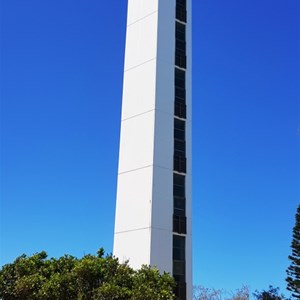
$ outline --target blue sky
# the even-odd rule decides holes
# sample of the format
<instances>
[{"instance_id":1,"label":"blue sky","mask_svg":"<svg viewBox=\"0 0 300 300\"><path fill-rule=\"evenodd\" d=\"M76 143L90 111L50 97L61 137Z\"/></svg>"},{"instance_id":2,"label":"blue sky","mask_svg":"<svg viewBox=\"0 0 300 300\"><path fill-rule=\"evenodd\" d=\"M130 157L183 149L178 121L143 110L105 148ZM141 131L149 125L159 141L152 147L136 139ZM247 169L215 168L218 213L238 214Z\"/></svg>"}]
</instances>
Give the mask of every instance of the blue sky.
<instances>
[{"instance_id":1,"label":"blue sky","mask_svg":"<svg viewBox=\"0 0 300 300\"><path fill-rule=\"evenodd\" d=\"M81 256L86 253L94 253L102 245L108 253L112 251L120 120L127 1L39 0L3 0L1 4L1 74L1 242L0 265L11 262L17 255L45 250L52 256L59 256L65 253ZM288 261L294 216L300 198L299 181L299 138L300 60L299 56L300 16L300 2L296 0L193 0L193 246L194 284L233 290L244 284L249 285L252 290L266 288L271 284L285 289L285 271Z\"/></svg>"}]
</instances>

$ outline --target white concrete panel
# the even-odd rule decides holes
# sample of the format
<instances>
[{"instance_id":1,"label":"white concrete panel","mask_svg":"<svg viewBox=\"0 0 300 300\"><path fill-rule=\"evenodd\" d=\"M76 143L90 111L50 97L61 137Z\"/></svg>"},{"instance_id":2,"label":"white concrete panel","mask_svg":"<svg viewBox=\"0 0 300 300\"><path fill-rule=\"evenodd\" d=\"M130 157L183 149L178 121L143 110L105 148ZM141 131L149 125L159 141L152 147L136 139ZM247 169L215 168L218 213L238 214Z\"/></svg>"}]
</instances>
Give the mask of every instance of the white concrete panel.
<instances>
[{"instance_id":1,"label":"white concrete panel","mask_svg":"<svg viewBox=\"0 0 300 300\"><path fill-rule=\"evenodd\" d=\"M187 68L186 79L187 113L188 119L186 124L187 148L188 170L189 174L187 174L186 179L186 206L187 224L188 234L186 237L186 270L187 292L187 299L191 300L193 295L192 294L192 0L187 0L187 34L186 33L187 38L186 42L187 48Z\"/></svg>"},{"instance_id":2,"label":"white concrete panel","mask_svg":"<svg viewBox=\"0 0 300 300\"><path fill-rule=\"evenodd\" d=\"M130 0L128 1L128 5L127 24L129 25L147 16L158 10L158 2L159 0Z\"/></svg>"},{"instance_id":3,"label":"white concrete panel","mask_svg":"<svg viewBox=\"0 0 300 300\"><path fill-rule=\"evenodd\" d=\"M193 292L192 269L192 237L191 235L187 235L186 238L186 258L187 256L186 263L186 275L187 293L187 298L188 300L192 300L193 299L192 290Z\"/></svg>"},{"instance_id":4,"label":"white concrete panel","mask_svg":"<svg viewBox=\"0 0 300 300\"><path fill-rule=\"evenodd\" d=\"M155 109L156 78L156 60L152 60L138 67L129 70L124 73L123 102L122 100L122 120L126 119L139 114Z\"/></svg>"},{"instance_id":5,"label":"white concrete panel","mask_svg":"<svg viewBox=\"0 0 300 300\"><path fill-rule=\"evenodd\" d=\"M158 24L159 27L157 41L158 39L158 49L157 54L158 60L173 66L174 69L175 57L175 0L169 0L167 1L159 1Z\"/></svg>"},{"instance_id":6,"label":"white concrete panel","mask_svg":"<svg viewBox=\"0 0 300 300\"><path fill-rule=\"evenodd\" d=\"M126 47L125 54L125 71L138 66L148 61L156 58L157 50L157 13L154 13L143 19L127 27Z\"/></svg>"},{"instance_id":7,"label":"white concrete panel","mask_svg":"<svg viewBox=\"0 0 300 300\"><path fill-rule=\"evenodd\" d=\"M154 228L152 228L151 233L151 257L150 262L151 266L155 266L157 267L162 271L168 272L168 273L172 274L172 232L167 231L163 230L159 230Z\"/></svg>"},{"instance_id":8,"label":"white concrete panel","mask_svg":"<svg viewBox=\"0 0 300 300\"><path fill-rule=\"evenodd\" d=\"M121 232L130 230L134 230L142 228L150 227L151 223L152 191L152 167L149 167L121 174L118 176L117 195L116 215L115 232Z\"/></svg>"},{"instance_id":9,"label":"white concrete panel","mask_svg":"<svg viewBox=\"0 0 300 300\"><path fill-rule=\"evenodd\" d=\"M175 50L175 0L171 0L167 1L159 1L159 14L158 23L159 29L158 34L157 57L157 74L156 97L156 109L161 110L173 116L174 114L174 72Z\"/></svg>"},{"instance_id":10,"label":"white concrete panel","mask_svg":"<svg viewBox=\"0 0 300 300\"><path fill-rule=\"evenodd\" d=\"M186 121L186 148L187 166L187 174L190 175L192 174L192 132L191 121Z\"/></svg>"},{"instance_id":11,"label":"white concrete panel","mask_svg":"<svg viewBox=\"0 0 300 300\"><path fill-rule=\"evenodd\" d=\"M174 117L170 114L165 113L158 110L156 110L155 117L155 127L154 134L155 138L154 147L154 164L161 167L166 168L173 171L174 136Z\"/></svg>"},{"instance_id":12,"label":"white concrete panel","mask_svg":"<svg viewBox=\"0 0 300 300\"><path fill-rule=\"evenodd\" d=\"M116 257L118 257L120 262L124 262L128 260L131 267L135 269L139 269L143 264L150 264L150 248L151 250L150 241L151 243L150 236L151 231L149 227L145 229L115 234L114 239L114 248L113 252Z\"/></svg>"},{"instance_id":13,"label":"white concrete panel","mask_svg":"<svg viewBox=\"0 0 300 300\"><path fill-rule=\"evenodd\" d=\"M192 184L191 179L191 175L186 175L186 212L187 220L188 230L188 234L192 233L191 232L191 228L192 210L192 193L191 186Z\"/></svg>"},{"instance_id":14,"label":"white concrete panel","mask_svg":"<svg viewBox=\"0 0 300 300\"><path fill-rule=\"evenodd\" d=\"M187 50L186 48L187 56L187 62L186 81L186 94L187 114L187 118L192 121L192 15L191 11L192 13L191 5L192 7L192 2L193 1L189 0L187 1L188 13L188 17L187 15L188 21L186 27L186 44Z\"/></svg>"},{"instance_id":15,"label":"white concrete panel","mask_svg":"<svg viewBox=\"0 0 300 300\"><path fill-rule=\"evenodd\" d=\"M131 118L121 122L121 136L120 140L119 163L119 173L122 173L149 166L153 164L154 138L154 111L150 111L150 112Z\"/></svg>"},{"instance_id":16,"label":"white concrete panel","mask_svg":"<svg viewBox=\"0 0 300 300\"><path fill-rule=\"evenodd\" d=\"M187 86L186 92L186 96L187 114L187 119L188 121L192 121L192 99L191 84L192 86L191 79L191 73L188 71L186 74L186 88Z\"/></svg>"},{"instance_id":17,"label":"white concrete panel","mask_svg":"<svg viewBox=\"0 0 300 300\"><path fill-rule=\"evenodd\" d=\"M168 64L162 61L163 60L158 60L157 64L157 68L156 99L156 109L164 112L174 117L174 93L175 95L174 88L174 64Z\"/></svg>"},{"instance_id":18,"label":"white concrete panel","mask_svg":"<svg viewBox=\"0 0 300 300\"><path fill-rule=\"evenodd\" d=\"M169 170L164 168L154 167L153 172L153 194L151 224L153 228L165 230L171 233L172 229L173 204L173 170Z\"/></svg>"}]
</instances>

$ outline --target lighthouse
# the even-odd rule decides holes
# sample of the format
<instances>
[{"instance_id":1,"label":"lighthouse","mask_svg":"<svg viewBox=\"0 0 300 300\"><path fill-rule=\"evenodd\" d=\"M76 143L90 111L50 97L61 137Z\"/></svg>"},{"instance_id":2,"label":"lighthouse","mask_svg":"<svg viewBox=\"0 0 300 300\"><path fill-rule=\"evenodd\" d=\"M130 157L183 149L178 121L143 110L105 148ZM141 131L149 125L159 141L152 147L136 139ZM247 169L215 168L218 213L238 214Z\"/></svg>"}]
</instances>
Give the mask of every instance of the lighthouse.
<instances>
[{"instance_id":1,"label":"lighthouse","mask_svg":"<svg viewBox=\"0 0 300 300\"><path fill-rule=\"evenodd\" d=\"M192 196L191 192L192 170L192 157L191 144L192 110L191 78L192 70L191 36L192 0L128 0L126 40L124 70L118 175L113 254L122 262L127 261L134 268L140 268L143 263L157 268L162 272L169 272L177 282L175 293L182 300L192 300Z\"/></svg>"}]
</instances>

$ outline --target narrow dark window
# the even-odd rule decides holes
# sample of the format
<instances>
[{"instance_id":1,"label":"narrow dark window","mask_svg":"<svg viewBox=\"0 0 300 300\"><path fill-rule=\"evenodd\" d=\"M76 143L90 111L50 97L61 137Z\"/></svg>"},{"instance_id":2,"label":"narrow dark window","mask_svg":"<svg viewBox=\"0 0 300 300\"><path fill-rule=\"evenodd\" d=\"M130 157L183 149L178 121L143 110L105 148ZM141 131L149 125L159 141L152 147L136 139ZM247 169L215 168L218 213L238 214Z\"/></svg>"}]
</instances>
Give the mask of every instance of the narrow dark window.
<instances>
[{"instance_id":1,"label":"narrow dark window","mask_svg":"<svg viewBox=\"0 0 300 300\"><path fill-rule=\"evenodd\" d=\"M180 173L186 173L186 158L181 156L175 155L174 156L174 160L173 165L174 171L176 171Z\"/></svg>"},{"instance_id":2,"label":"narrow dark window","mask_svg":"<svg viewBox=\"0 0 300 300\"><path fill-rule=\"evenodd\" d=\"M174 157L173 166L174 170L180 173L186 173L186 158L185 153L186 149L185 142L185 121L178 119L174 118ZM176 184L177 186L178 184L178 179L174 177L174 189ZM183 193L182 197L186 196ZM185 184L180 184L183 185Z\"/></svg>"},{"instance_id":3,"label":"narrow dark window","mask_svg":"<svg viewBox=\"0 0 300 300\"><path fill-rule=\"evenodd\" d=\"M181 141L185 141L185 121L178 119L174 119L174 138Z\"/></svg>"},{"instance_id":4,"label":"narrow dark window","mask_svg":"<svg viewBox=\"0 0 300 300\"><path fill-rule=\"evenodd\" d=\"M173 235L173 260L178 261L185 261L185 237L176 235ZM183 274L180 272L176 274Z\"/></svg>"},{"instance_id":5,"label":"narrow dark window","mask_svg":"<svg viewBox=\"0 0 300 300\"><path fill-rule=\"evenodd\" d=\"M186 42L181 40L176 40L176 45L175 43L176 49L177 51L181 51L185 56L186 52Z\"/></svg>"},{"instance_id":6,"label":"narrow dark window","mask_svg":"<svg viewBox=\"0 0 300 300\"><path fill-rule=\"evenodd\" d=\"M186 300L186 284L187 283L176 280L177 276L174 276L176 282L176 286L174 291L176 296L178 297L178 299L182 300Z\"/></svg>"},{"instance_id":7,"label":"narrow dark window","mask_svg":"<svg viewBox=\"0 0 300 300\"><path fill-rule=\"evenodd\" d=\"M186 56L183 52L177 51L176 50L175 59L175 65L181 68L186 68Z\"/></svg>"},{"instance_id":8,"label":"narrow dark window","mask_svg":"<svg viewBox=\"0 0 300 300\"><path fill-rule=\"evenodd\" d=\"M184 197L174 197L174 214L178 216L185 216L186 212L185 213L186 206L186 202Z\"/></svg>"},{"instance_id":9,"label":"narrow dark window","mask_svg":"<svg viewBox=\"0 0 300 300\"><path fill-rule=\"evenodd\" d=\"M175 174L174 172L173 177L173 196L175 197L179 197L184 198L185 196L185 176L180 174Z\"/></svg>"},{"instance_id":10,"label":"narrow dark window","mask_svg":"<svg viewBox=\"0 0 300 300\"><path fill-rule=\"evenodd\" d=\"M186 22L187 20L187 14L185 5L180 5L182 4L177 3L176 8L176 19L180 20L178 21Z\"/></svg>"},{"instance_id":11,"label":"narrow dark window","mask_svg":"<svg viewBox=\"0 0 300 300\"><path fill-rule=\"evenodd\" d=\"M185 141L175 139L174 142L174 170L180 173L186 173L186 162L185 149L186 151Z\"/></svg>"},{"instance_id":12,"label":"narrow dark window","mask_svg":"<svg viewBox=\"0 0 300 300\"><path fill-rule=\"evenodd\" d=\"M182 89L185 89L185 79L186 81L185 75L185 71L181 70L176 68L175 71L175 86Z\"/></svg>"},{"instance_id":13,"label":"narrow dark window","mask_svg":"<svg viewBox=\"0 0 300 300\"><path fill-rule=\"evenodd\" d=\"M185 8L186 8L186 0L176 0L176 5L179 5Z\"/></svg>"},{"instance_id":14,"label":"narrow dark window","mask_svg":"<svg viewBox=\"0 0 300 300\"><path fill-rule=\"evenodd\" d=\"M176 155L185 157L186 148L185 141L178 140L174 140L174 154Z\"/></svg>"},{"instance_id":15,"label":"narrow dark window","mask_svg":"<svg viewBox=\"0 0 300 300\"><path fill-rule=\"evenodd\" d=\"M176 44L175 61L175 65L181 68L186 68L186 25L179 22L176 22Z\"/></svg>"},{"instance_id":16,"label":"narrow dark window","mask_svg":"<svg viewBox=\"0 0 300 300\"><path fill-rule=\"evenodd\" d=\"M180 118L186 118L186 105L177 101L175 101L175 107L174 112L175 110L175 116L176 116Z\"/></svg>"},{"instance_id":17,"label":"narrow dark window","mask_svg":"<svg viewBox=\"0 0 300 300\"><path fill-rule=\"evenodd\" d=\"M185 263L185 237L181 236L173 235L173 275L176 281L181 283L185 283L186 268Z\"/></svg>"},{"instance_id":18,"label":"narrow dark window","mask_svg":"<svg viewBox=\"0 0 300 300\"><path fill-rule=\"evenodd\" d=\"M186 75L185 70L187 67L186 27L187 17L187 0L176 0L176 12L175 35L175 83L174 113L176 118L174 118L174 157L173 190L173 232L179 234L187 234L186 204L185 179L186 167L186 134L185 130L186 108ZM173 274L176 284L174 291L178 299L182 300L186 300L187 295L186 286L186 240L184 236L180 235L173 235Z\"/></svg>"},{"instance_id":19,"label":"narrow dark window","mask_svg":"<svg viewBox=\"0 0 300 300\"><path fill-rule=\"evenodd\" d=\"M178 22L176 22L176 40L179 40L185 42L186 40L186 25Z\"/></svg>"},{"instance_id":20,"label":"narrow dark window","mask_svg":"<svg viewBox=\"0 0 300 300\"><path fill-rule=\"evenodd\" d=\"M186 217L184 216L179 216L174 214L173 217L173 232L175 232L181 234L186 234Z\"/></svg>"},{"instance_id":21,"label":"narrow dark window","mask_svg":"<svg viewBox=\"0 0 300 300\"><path fill-rule=\"evenodd\" d=\"M175 101L179 102L183 104L186 104L186 94L185 89L180 89L182 88L175 87Z\"/></svg>"}]
</instances>

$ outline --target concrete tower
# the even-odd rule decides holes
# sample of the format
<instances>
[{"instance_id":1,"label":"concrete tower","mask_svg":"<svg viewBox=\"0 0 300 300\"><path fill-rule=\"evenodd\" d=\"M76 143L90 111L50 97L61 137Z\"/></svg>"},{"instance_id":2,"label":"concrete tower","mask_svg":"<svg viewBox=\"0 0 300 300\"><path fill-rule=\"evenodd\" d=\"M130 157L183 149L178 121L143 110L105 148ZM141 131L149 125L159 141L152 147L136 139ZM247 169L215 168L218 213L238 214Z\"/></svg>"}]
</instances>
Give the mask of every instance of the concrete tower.
<instances>
[{"instance_id":1,"label":"concrete tower","mask_svg":"<svg viewBox=\"0 0 300 300\"><path fill-rule=\"evenodd\" d=\"M114 255L122 261L128 260L132 268L140 268L142 264L149 264L172 274L177 282L176 293L181 300L192 300L192 260L191 239L192 235L191 214L191 123L192 119L191 96L191 0L128 0L127 29L124 76L121 129L114 244Z\"/></svg>"}]
</instances>

